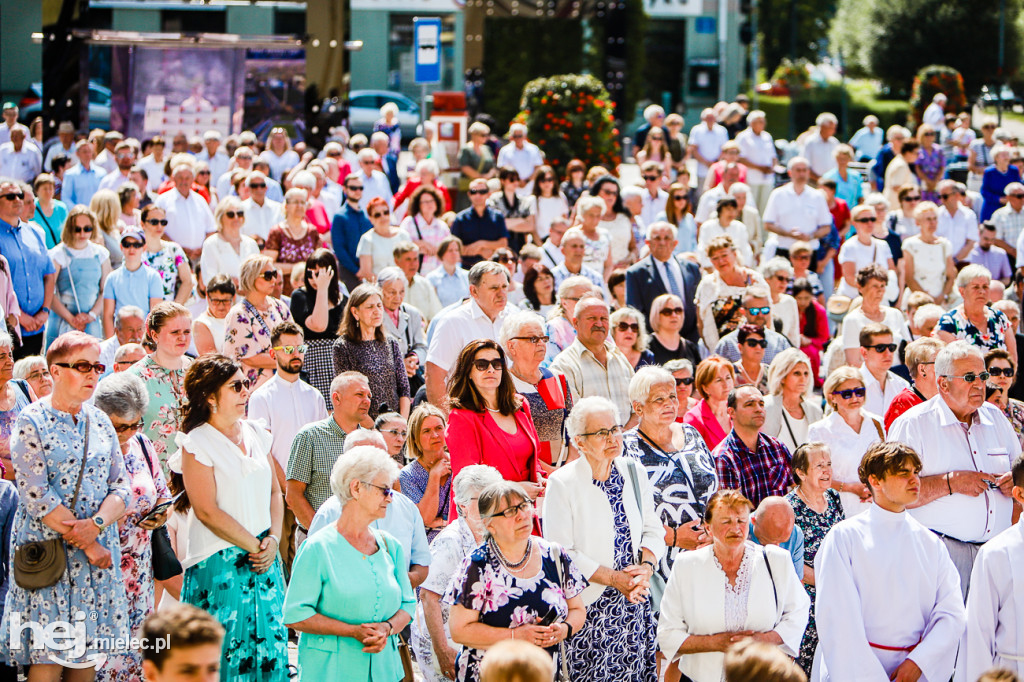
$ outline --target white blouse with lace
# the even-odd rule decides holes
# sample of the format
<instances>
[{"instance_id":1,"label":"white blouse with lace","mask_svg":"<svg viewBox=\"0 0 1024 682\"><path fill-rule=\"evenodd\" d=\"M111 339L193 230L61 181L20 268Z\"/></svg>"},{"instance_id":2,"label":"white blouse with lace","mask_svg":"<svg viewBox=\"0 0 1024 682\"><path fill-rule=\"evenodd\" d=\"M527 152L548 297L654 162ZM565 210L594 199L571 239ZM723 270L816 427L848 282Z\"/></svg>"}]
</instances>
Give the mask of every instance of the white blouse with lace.
<instances>
[{"instance_id":1,"label":"white blouse with lace","mask_svg":"<svg viewBox=\"0 0 1024 682\"><path fill-rule=\"evenodd\" d=\"M755 553L749 545L744 548L744 554L737 573L735 583L730 583L727 578L725 589L725 602L724 606L726 631L739 631L744 630L747 619L747 607ZM725 573L725 572L716 555L712 553L717 567Z\"/></svg>"}]
</instances>

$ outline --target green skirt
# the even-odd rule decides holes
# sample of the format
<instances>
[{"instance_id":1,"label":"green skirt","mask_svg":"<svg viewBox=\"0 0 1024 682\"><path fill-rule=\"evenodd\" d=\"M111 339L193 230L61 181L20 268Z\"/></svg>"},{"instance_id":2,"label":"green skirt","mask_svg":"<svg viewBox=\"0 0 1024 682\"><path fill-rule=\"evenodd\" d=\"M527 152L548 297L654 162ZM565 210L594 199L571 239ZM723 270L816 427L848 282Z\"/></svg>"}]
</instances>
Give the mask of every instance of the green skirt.
<instances>
[{"instance_id":1,"label":"green skirt","mask_svg":"<svg viewBox=\"0 0 1024 682\"><path fill-rule=\"evenodd\" d=\"M184 574L181 601L205 610L217 619L226 630L222 653L220 679L225 682L276 682L289 680L288 664L287 631L282 619L285 584L279 558L266 573L258 574L249 569L248 553L233 545L186 569Z\"/></svg>"}]
</instances>

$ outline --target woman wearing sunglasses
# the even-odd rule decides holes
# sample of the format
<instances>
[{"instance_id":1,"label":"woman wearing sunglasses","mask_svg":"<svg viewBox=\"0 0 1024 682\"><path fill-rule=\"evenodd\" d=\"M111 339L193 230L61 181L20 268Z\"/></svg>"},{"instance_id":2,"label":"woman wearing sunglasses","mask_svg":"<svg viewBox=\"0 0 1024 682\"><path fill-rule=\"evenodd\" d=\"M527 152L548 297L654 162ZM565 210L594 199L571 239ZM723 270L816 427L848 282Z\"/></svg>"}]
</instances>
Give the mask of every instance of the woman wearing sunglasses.
<instances>
[{"instance_id":1,"label":"woman wearing sunglasses","mask_svg":"<svg viewBox=\"0 0 1024 682\"><path fill-rule=\"evenodd\" d=\"M200 260L201 269L206 285L216 274L227 274L238 287L241 262L250 256L260 254L260 249L256 241L250 237L241 233L245 222L245 213L242 202L238 197L226 197L217 205L214 216L217 227L217 231L208 236L204 243Z\"/></svg>"},{"instance_id":2,"label":"woman wearing sunglasses","mask_svg":"<svg viewBox=\"0 0 1024 682\"><path fill-rule=\"evenodd\" d=\"M625 356L635 371L643 366L658 364L653 353L649 348L650 338L642 314L634 308L628 306L619 309L612 313L610 320L612 338L618 348Z\"/></svg>"},{"instance_id":3,"label":"woman wearing sunglasses","mask_svg":"<svg viewBox=\"0 0 1024 682\"><path fill-rule=\"evenodd\" d=\"M244 297L233 306L228 314L223 349L224 354L240 362L244 368L252 391L272 377L277 367L276 361L270 354L272 330L281 322L292 319L291 312L285 303L272 295L280 273L270 256L264 255L255 255L244 260L240 269L240 292Z\"/></svg>"},{"instance_id":4,"label":"woman wearing sunglasses","mask_svg":"<svg viewBox=\"0 0 1024 682\"><path fill-rule=\"evenodd\" d=\"M150 204L141 210L140 226L145 237L144 261L160 275L164 289L164 300L173 301L183 304L192 296L194 277L190 264L182 247L174 242L163 239L168 222L165 210L154 204Z\"/></svg>"},{"instance_id":5,"label":"woman wearing sunglasses","mask_svg":"<svg viewBox=\"0 0 1024 682\"><path fill-rule=\"evenodd\" d=\"M96 227L96 217L86 206L79 205L72 208L63 227L60 243L48 252L57 274L56 288L50 305L52 310L46 326L46 346L63 333L74 329L102 339L103 283L112 270L107 250L91 240Z\"/></svg>"},{"instance_id":6,"label":"woman wearing sunglasses","mask_svg":"<svg viewBox=\"0 0 1024 682\"><path fill-rule=\"evenodd\" d=\"M225 627L228 645L223 648L220 671L224 679L284 682L288 679L287 630L282 620L285 586L278 551L284 513L284 503L270 450L272 437L261 425L244 419L251 386L242 365L224 355L214 354L201 357L187 370L181 428L174 441L179 448L169 460L171 492L182 493L173 509L187 516L187 555L181 563L185 569L180 601L205 609Z\"/></svg>"},{"instance_id":7,"label":"woman wearing sunglasses","mask_svg":"<svg viewBox=\"0 0 1024 682\"><path fill-rule=\"evenodd\" d=\"M768 390L765 396L765 422L760 431L783 442L791 453L809 441L807 435L809 426L822 418L822 410L812 396L814 384L811 361L805 353L795 348L790 348L776 356L768 370Z\"/></svg>"},{"instance_id":8,"label":"woman wearing sunglasses","mask_svg":"<svg viewBox=\"0 0 1024 682\"><path fill-rule=\"evenodd\" d=\"M540 442L531 414L529 402L516 393L511 373L507 370L505 352L497 342L490 340L477 340L469 343L461 351L448 381L448 398L451 409L445 436L450 458L453 478L464 467L471 464L486 464L496 468L505 480L520 483L531 501L543 494L545 482L540 465ZM457 510L453 500L449 510L449 519L457 518Z\"/></svg>"},{"instance_id":9,"label":"woman wearing sunglasses","mask_svg":"<svg viewBox=\"0 0 1024 682\"><path fill-rule=\"evenodd\" d=\"M531 414L540 442L540 466L546 475L579 455L569 443L565 428L565 421L572 407L572 400L565 377L541 366L545 356L548 339L543 318L531 311L519 311L510 315L505 319L499 334L499 341L505 349L509 362L509 369L516 391L529 402Z\"/></svg>"},{"instance_id":10,"label":"woman wearing sunglasses","mask_svg":"<svg viewBox=\"0 0 1024 682\"><path fill-rule=\"evenodd\" d=\"M54 584L36 590L19 585L17 578L10 580L0 651L6 664L32 665L32 680L72 679L73 673L57 668L50 655L77 661L84 655L115 653L113 644L101 645L95 640L130 636L128 610L116 521L124 513L131 494L116 433L106 413L89 402L104 368L99 362L99 339L73 330L57 338L46 353L55 385L50 398L27 405L15 422L12 456L17 484L22 493L13 519L10 542L18 549L28 543L56 540L67 558L50 555L60 563L60 575ZM88 647L73 657L70 652L33 647L41 643L30 628L13 628L8 617L15 613L34 623L67 622L80 629ZM75 617L87 603L92 618Z\"/></svg>"},{"instance_id":11,"label":"woman wearing sunglasses","mask_svg":"<svg viewBox=\"0 0 1024 682\"><path fill-rule=\"evenodd\" d=\"M105 278L103 285L103 338L109 338L115 334L114 318L118 311L126 305L135 305L146 314L163 300L164 288L158 273L144 264L142 256L145 246L145 239L143 231L137 227L126 229L119 242L124 261ZM71 281L72 288L77 290L77 282Z\"/></svg>"},{"instance_id":12,"label":"woman wearing sunglasses","mask_svg":"<svg viewBox=\"0 0 1024 682\"><path fill-rule=\"evenodd\" d=\"M987 401L1000 408L1009 421L1024 447L1024 402L1009 397L1009 391L1014 382L1015 376L1015 363L1004 349L989 350L985 355L986 368L990 375L987 385Z\"/></svg>"},{"instance_id":13,"label":"woman wearing sunglasses","mask_svg":"<svg viewBox=\"0 0 1024 682\"><path fill-rule=\"evenodd\" d=\"M756 325L744 324L738 330L738 342L740 358L734 365L736 372L735 382L737 386L747 384L756 386L763 394L768 394L768 365L763 362L767 345L763 328Z\"/></svg>"},{"instance_id":14,"label":"woman wearing sunglasses","mask_svg":"<svg viewBox=\"0 0 1024 682\"><path fill-rule=\"evenodd\" d=\"M843 243L838 256L843 275L836 293L853 299L857 297L857 273L866 266L876 264L895 274L895 265L889 245L883 240L875 238L873 234L878 220L874 209L866 204L852 208L851 214L852 221L856 231L855 235Z\"/></svg>"},{"instance_id":15,"label":"woman wearing sunglasses","mask_svg":"<svg viewBox=\"0 0 1024 682\"><path fill-rule=\"evenodd\" d=\"M321 238L316 227L306 220L306 212L309 206L307 189L293 187L286 192L284 199L284 221L270 229L264 249L263 254L272 260L274 267L279 268L284 276L284 295L291 295L292 287L289 276L295 264L302 263L321 245Z\"/></svg>"},{"instance_id":16,"label":"woman wearing sunglasses","mask_svg":"<svg viewBox=\"0 0 1024 682\"><path fill-rule=\"evenodd\" d=\"M653 300L649 316L652 333L650 341L650 349L654 357L653 364L662 365L671 360L686 359L695 365L700 363L700 354L696 344L680 336L685 319L685 310L682 300L673 294L662 294Z\"/></svg>"},{"instance_id":17,"label":"woman wearing sunglasses","mask_svg":"<svg viewBox=\"0 0 1024 682\"><path fill-rule=\"evenodd\" d=\"M830 447L833 465L832 488L839 492L845 515L849 518L867 509L870 505L872 497L869 488L859 481L858 469L863 455L871 444L886 440L881 417L867 412L864 408L866 389L859 370L845 365L835 370L825 381L823 393L832 413L808 427L807 442L821 441Z\"/></svg>"},{"instance_id":18,"label":"woman wearing sunglasses","mask_svg":"<svg viewBox=\"0 0 1024 682\"><path fill-rule=\"evenodd\" d=\"M375 197L369 201L366 211L373 228L365 232L359 240L356 251L360 266L356 277L365 282L373 282L380 271L386 267L395 266L394 249L400 242L411 241L411 237L405 230L391 224L391 213L387 202L381 197Z\"/></svg>"},{"instance_id":19,"label":"woman wearing sunglasses","mask_svg":"<svg viewBox=\"0 0 1024 682\"><path fill-rule=\"evenodd\" d=\"M672 374L675 379L677 402L677 411L676 422L683 423L686 412L698 404L698 400L693 397L694 385L694 365L689 359L670 360L662 366Z\"/></svg>"}]
</instances>

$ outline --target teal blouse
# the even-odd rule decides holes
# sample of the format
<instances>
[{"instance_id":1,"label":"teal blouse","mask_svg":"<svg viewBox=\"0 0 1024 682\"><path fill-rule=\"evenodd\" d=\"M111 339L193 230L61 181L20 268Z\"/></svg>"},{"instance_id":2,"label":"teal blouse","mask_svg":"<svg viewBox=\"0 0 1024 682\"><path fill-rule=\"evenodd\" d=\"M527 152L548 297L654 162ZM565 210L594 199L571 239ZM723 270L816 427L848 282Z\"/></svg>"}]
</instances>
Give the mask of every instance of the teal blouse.
<instances>
[{"instance_id":1,"label":"teal blouse","mask_svg":"<svg viewBox=\"0 0 1024 682\"><path fill-rule=\"evenodd\" d=\"M371 529L380 549L370 557L358 551L331 525L311 535L300 547L292 567L292 575L284 603L284 623L296 623L318 614L353 625L387 620L401 608L412 617L415 607L415 596L408 577L405 551L397 540L387 532ZM340 679L341 673L347 679L375 682L395 682L405 676L399 653L397 633L390 637L384 649L378 654L362 653L363 646L356 638L300 633L298 652L300 680Z\"/></svg>"}]
</instances>

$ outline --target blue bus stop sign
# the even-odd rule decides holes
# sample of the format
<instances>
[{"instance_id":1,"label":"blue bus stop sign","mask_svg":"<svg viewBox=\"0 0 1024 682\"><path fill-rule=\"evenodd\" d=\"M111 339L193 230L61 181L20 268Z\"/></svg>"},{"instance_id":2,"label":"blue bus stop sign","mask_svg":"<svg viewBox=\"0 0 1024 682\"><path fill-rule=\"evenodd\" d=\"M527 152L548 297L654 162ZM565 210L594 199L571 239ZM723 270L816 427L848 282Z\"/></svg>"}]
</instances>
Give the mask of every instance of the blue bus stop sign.
<instances>
[{"instance_id":1,"label":"blue bus stop sign","mask_svg":"<svg viewBox=\"0 0 1024 682\"><path fill-rule=\"evenodd\" d=\"M441 28L441 20L437 18L414 18L414 79L417 84L430 84L441 83L441 44L440 40Z\"/></svg>"}]
</instances>

